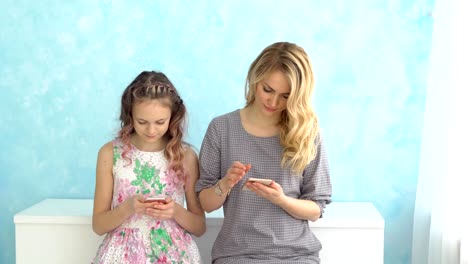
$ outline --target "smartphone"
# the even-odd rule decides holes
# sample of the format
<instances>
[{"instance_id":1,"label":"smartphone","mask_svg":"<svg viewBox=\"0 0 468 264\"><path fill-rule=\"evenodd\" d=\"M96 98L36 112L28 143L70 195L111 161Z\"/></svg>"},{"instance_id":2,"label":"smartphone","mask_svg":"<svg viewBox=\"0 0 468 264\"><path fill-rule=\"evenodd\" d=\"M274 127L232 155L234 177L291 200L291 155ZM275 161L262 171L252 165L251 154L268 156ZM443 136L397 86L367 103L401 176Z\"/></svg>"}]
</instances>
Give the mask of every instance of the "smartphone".
<instances>
[{"instance_id":1,"label":"smartphone","mask_svg":"<svg viewBox=\"0 0 468 264\"><path fill-rule=\"evenodd\" d=\"M257 182L262 183L262 184L267 186L271 184L272 180L270 179L251 178L248 178L246 182L245 181L243 188L242 186L242 190L248 190L245 185L248 181L253 182Z\"/></svg>"},{"instance_id":2,"label":"smartphone","mask_svg":"<svg viewBox=\"0 0 468 264\"><path fill-rule=\"evenodd\" d=\"M166 198L163 196L153 196L151 197L147 197L144 202L147 203L154 202L158 202L167 203Z\"/></svg>"}]
</instances>

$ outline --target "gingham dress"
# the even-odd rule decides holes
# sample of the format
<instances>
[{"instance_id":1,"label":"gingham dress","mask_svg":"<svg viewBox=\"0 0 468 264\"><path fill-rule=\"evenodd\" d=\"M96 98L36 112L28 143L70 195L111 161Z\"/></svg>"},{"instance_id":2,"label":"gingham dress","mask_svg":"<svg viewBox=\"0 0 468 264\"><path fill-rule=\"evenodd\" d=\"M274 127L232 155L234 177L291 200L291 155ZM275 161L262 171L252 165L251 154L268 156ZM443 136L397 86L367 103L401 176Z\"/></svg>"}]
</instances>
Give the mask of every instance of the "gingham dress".
<instances>
[{"instance_id":1,"label":"gingham dress","mask_svg":"<svg viewBox=\"0 0 468 264\"><path fill-rule=\"evenodd\" d=\"M214 185L224 175L233 162L251 163L252 167L244 179L232 189L223 206L224 212L224 222L212 249L212 259L215 264L234 263L244 264L251 263L262 263L266 264L285 263L320 263L319 252L322 246L320 242L310 230L307 221L294 218L279 207L247 190L240 190L247 177L264 178L272 179L281 185L286 195L295 198L314 201L323 209L325 205L331 202L331 188L327 158L321 142L319 146L317 156L307 167L302 176L292 175L291 169L282 169L280 165L282 150L278 136L268 137L256 137L246 132L242 125L240 117L240 110L232 112L216 118L209 125L200 151L200 178L196 186L197 192Z\"/></svg>"}]
</instances>

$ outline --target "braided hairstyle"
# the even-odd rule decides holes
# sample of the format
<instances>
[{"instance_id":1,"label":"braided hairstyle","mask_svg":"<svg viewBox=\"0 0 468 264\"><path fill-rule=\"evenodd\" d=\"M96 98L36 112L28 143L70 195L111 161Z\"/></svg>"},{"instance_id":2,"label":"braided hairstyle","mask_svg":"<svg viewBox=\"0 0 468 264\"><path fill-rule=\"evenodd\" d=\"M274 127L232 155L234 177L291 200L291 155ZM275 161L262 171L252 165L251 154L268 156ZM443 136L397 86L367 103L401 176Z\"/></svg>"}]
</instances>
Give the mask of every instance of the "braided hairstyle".
<instances>
[{"instance_id":1,"label":"braided hairstyle","mask_svg":"<svg viewBox=\"0 0 468 264\"><path fill-rule=\"evenodd\" d=\"M131 160L129 154L132 148L130 141L131 135L135 132L133 122L133 115L132 110L134 105L145 100L164 100L169 103L171 114L168 130L164 136L167 140L167 144L164 151L165 156L169 162L169 169L173 169L180 177L184 178L184 171L182 162L184 155L183 141L182 141L185 123L186 108L175 87L164 73L152 71L143 71L130 83L122 94L121 103L121 110L120 117L121 127L117 137L124 143L122 157L131 164Z\"/></svg>"}]
</instances>

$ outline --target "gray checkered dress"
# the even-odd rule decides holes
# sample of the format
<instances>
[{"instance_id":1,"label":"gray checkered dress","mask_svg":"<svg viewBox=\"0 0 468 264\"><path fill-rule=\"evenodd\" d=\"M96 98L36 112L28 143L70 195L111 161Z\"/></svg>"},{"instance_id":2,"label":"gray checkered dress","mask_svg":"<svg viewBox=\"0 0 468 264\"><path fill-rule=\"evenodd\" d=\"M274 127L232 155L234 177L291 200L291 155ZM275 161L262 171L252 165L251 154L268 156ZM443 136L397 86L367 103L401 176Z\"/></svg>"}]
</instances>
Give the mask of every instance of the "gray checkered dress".
<instances>
[{"instance_id":1,"label":"gray checkered dress","mask_svg":"<svg viewBox=\"0 0 468 264\"><path fill-rule=\"evenodd\" d=\"M323 209L325 205L331 202L331 189L327 156L320 142L316 159L309 164L302 176L292 175L291 169L282 169L280 165L282 150L278 136L270 137L256 137L249 134L245 131L241 123L240 112L237 110L216 118L209 124L200 152L200 178L196 185L197 192L214 185L226 172L233 162L251 163L252 167L244 179L232 189L223 206L224 212L224 222L212 249L212 259L215 264L234 263L244 264L251 263L266 263L270 264L281 263L320 263L319 252L322 246L320 242L310 230L307 221L294 218L279 207L247 190L240 190L247 177L264 178L269 178L280 184L287 196L316 202Z\"/></svg>"}]
</instances>

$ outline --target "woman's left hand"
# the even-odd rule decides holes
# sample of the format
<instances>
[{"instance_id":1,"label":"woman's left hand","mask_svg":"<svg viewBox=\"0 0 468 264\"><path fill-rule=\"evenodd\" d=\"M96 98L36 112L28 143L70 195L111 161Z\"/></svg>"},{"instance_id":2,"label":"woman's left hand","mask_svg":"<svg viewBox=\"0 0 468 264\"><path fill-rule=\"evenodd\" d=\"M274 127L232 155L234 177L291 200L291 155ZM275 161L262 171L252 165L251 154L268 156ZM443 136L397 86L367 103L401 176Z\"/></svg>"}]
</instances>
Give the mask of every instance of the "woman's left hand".
<instances>
[{"instance_id":1,"label":"woman's left hand","mask_svg":"<svg viewBox=\"0 0 468 264\"><path fill-rule=\"evenodd\" d=\"M151 207L147 208L146 210L146 214L156 219L165 220L174 219L176 213L177 207L177 206L181 206L175 202L172 198L168 197L167 199L166 197L166 202L153 202Z\"/></svg>"},{"instance_id":2,"label":"woman's left hand","mask_svg":"<svg viewBox=\"0 0 468 264\"><path fill-rule=\"evenodd\" d=\"M250 190L257 194L257 195L266 199L270 201L275 204L279 204L286 196L285 196L282 188L279 184L274 181L273 181L267 186L258 182L247 182L245 186Z\"/></svg>"}]
</instances>

